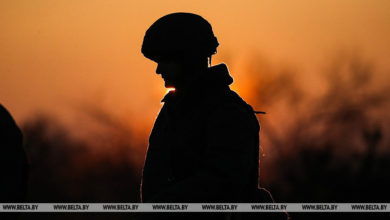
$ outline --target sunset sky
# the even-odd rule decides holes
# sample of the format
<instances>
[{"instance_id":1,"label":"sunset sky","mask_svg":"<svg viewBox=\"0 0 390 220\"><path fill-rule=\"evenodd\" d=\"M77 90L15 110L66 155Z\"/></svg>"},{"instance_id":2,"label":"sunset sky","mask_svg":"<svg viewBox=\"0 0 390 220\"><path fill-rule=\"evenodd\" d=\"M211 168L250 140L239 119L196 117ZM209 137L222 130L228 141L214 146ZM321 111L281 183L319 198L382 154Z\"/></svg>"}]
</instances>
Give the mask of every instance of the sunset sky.
<instances>
[{"instance_id":1,"label":"sunset sky","mask_svg":"<svg viewBox=\"0 0 390 220\"><path fill-rule=\"evenodd\" d=\"M327 59L337 50L347 50L354 51L375 64L377 70L386 80L386 73L390 73L390 0L350 0L330 1L295 0L211 1L178 1L166 0L162 1L98 0L0 0L0 103L7 107L19 123L39 112L51 114L63 118L72 119L71 112L78 110L78 106L87 105L99 106L116 116L137 124L145 122L143 126L150 127L161 105L160 101L166 91L161 78L154 74L156 64L141 55L140 49L145 31L158 18L169 13L181 11L199 14L210 22L220 43L217 54L213 59L213 63L226 62L229 66L237 88L244 88L246 82L244 70L239 65L256 53L275 65L291 65L301 72L300 79L307 86L318 83L316 75Z\"/></svg>"}]
</instances>

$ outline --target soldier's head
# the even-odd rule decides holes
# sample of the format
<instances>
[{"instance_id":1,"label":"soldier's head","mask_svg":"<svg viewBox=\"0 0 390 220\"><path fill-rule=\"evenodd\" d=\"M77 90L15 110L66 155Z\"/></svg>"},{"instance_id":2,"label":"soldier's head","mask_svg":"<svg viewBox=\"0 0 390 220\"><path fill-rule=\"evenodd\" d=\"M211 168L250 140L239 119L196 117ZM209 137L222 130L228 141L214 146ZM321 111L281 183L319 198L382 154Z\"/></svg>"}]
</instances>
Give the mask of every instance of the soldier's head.
<instances>
[{"instance_id":1,"label":"soldier's head","mask_svg":"<svg viewBox=\"0 0 390 220\"><path fill-rule=\"evenodd\" d=\"M174 88L184 87L191 83L193 78L204 72L211 60L211 56L216 53L216 50L219 44L213 32L210 24L201 16L189 13L171 13L159 19L146 31L141 50L144 56L154 61L158 64L156 71L157 74L161 74L165 82L165 87L176 87Z\"/></svg>"}]
</instances>

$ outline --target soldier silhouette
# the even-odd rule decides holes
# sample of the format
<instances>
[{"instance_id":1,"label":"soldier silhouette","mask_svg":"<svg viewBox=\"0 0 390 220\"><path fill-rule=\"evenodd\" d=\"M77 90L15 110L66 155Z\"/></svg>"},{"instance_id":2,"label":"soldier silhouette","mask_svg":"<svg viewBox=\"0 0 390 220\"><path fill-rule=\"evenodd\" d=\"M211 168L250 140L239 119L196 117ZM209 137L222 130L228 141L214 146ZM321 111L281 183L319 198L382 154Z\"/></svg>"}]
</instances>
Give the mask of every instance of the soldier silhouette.
<instances>
[{"instance_id":1,"label":"soldier silhouette","mask_svg":"<svg viewBox=\"0 0 390 220\"><path fill-rule=\"evenodd\" d=\"M6 203L13 202L24 202L25 196L26 196L27 186L28 165L25 152L23 148L22 133L9 113L0 103L0 151L1 149L0 158L0 166L2 169L0 183L0 202Z\"/></svg>"},{"instance_id":2,"label":"soldier silhouette","mask_svg":"<svg viewBox=\"0 0 390 220\"><path fill-rule=\"evenodd\" d=\"M254 111L242 98L228 87L233 81L225 64L211 66L211 57L217 52L218 42L209 23L201 16L189 13L172 13L159 19L146 31L141 50L145 57L158 63L156 73L162 77L167 88L174 88L162 100L164 104L156 120L149 139L149 145L143 171L141 190L141 202L183 202L188 203L209 202L234 202L238 203L247 202L259 202L261 192L258 188L259 154L259 133L260 127ZM271 197L267 194L261 202L272 202Z\"/></svg>"}]
</instances>

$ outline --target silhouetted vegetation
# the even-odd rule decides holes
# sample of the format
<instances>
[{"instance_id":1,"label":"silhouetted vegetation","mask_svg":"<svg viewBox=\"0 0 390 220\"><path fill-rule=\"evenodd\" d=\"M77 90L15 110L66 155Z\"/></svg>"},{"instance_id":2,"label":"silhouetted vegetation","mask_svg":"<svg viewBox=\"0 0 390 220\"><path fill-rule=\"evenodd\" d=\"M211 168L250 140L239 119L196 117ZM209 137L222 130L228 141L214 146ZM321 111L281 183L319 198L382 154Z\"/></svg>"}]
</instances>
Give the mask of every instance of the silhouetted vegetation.
<instances>
[{"instance_id":1,"label":"silhouetted vegetation","mask_svg":"<svg viewBox=\"0 0 390 220\"><path fill-rule=\"evenodd\" d=\"M117 131L111 130L111 132L106 131L103 138L99 138L97 134L92 134L94 139L79 140L69 136L72 134L54 120L46 117L39 116L32 121L26 122L23 128L25 136L26 148L29 157L31 169L28 200L32 202L139 202L139 176L140 170L137 170L135 165L130 160L133 152L133 148L131 142L131 138L128 139ZM107 153L95 152L94 148L106 144L110 144L112 148Z\"/></svg>"},{"instance_id":2,"label":"silhouetted vegetation","mask_svg":"<svg viewBox=\"0 0 390 220\"><path fill-rule=\"evenodd\" d=\"M375 72L371 65L356 57L350 56L337 56L323 73L325 86L322 91L318 88L312 97L303 89L298 75L291 71L278 71L270 72L271 76L264 75L259 77L269 78L267 83L259 83L255 86L258 96L257 105L264 107L269 114L260 118L262 126L262 137L265 143L260 171L266 175L260 177L262 185L270 189L277 201L284 202L389 202L390 186L390 153L388 132L389 116L389 87L379 87L373 83ZM300 218L306 216L302 214L294 214ZM251 74L257 74L255 69ZM284 110L278 113L278 108ZM309 215L315 218L320 216Z\"/></svg>"}]
</instances>

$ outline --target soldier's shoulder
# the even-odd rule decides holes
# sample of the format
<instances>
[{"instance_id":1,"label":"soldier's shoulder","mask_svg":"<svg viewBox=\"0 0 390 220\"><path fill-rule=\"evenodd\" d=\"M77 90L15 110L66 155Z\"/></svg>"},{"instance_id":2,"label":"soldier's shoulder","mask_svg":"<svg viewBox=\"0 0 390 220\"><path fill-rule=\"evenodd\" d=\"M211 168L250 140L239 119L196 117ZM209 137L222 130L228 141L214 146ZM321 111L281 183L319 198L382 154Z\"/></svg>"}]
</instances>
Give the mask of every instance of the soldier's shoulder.
<instances>
[{"instance_id":1,"label":"soldier's shoulder","mask_svg":"<svg viewBox=\"0 0 390 220\"><path fill-rule=\"evenodd\" d=\"M242 99L238 94L231 90L224 93L214 97L210 99L206 106L207 106L208 110L209 113L215 115L219 115L222 117L232 117L242 119L247 118L251 118L254 114L253 108Z\"/></svg>"},{"instance_id":2,"label":"soldier's shoulder","mask_svg":"<svg viewBox=\"0 0 390 220\"><path fill-rule=\"evenodd\" d=\"M220 98L219 101L220 106L224 108L229 109L232 111L236 111L237 113L246 114L254 114L253 108L246 102L235 92L231 90L227 92L226 92L223 97Z\"/></svg>"}]
</instances>

